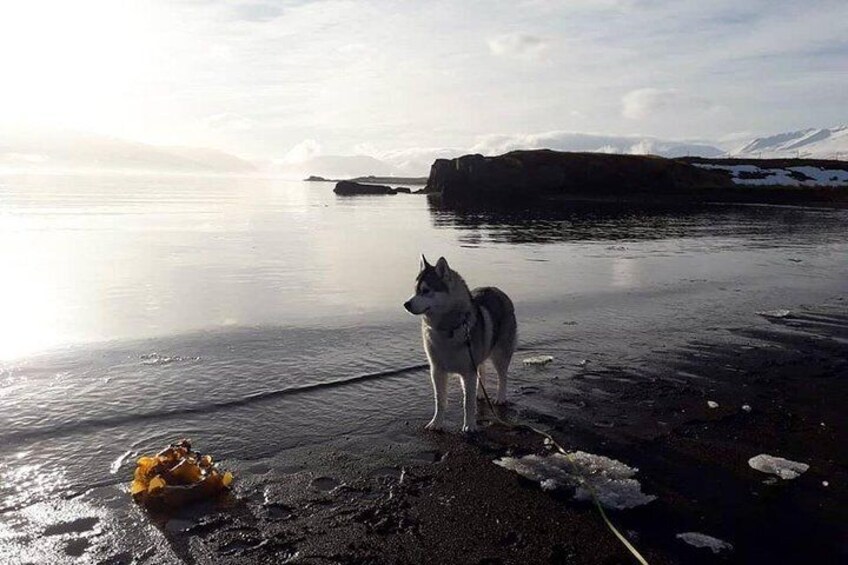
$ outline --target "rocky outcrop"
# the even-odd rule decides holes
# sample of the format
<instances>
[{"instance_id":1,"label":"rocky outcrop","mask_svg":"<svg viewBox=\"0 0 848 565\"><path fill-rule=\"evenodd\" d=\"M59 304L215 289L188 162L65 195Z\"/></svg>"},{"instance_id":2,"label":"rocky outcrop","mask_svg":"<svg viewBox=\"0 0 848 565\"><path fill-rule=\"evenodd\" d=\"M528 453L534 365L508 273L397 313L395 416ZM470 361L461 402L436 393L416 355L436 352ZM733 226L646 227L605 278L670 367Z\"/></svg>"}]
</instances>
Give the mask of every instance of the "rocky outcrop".
<instances>
[{"instance_id":1,"label":"rocky outcrop","mask_svg":"<svg viewBox=\"0 0 848 565\"><path fill-rule=\"evenodd\" d=\"M733 186L726 172L703 169L681 161L652 156L623 155L592 153L571 153L546 150L512 151L500 156L467 155L454 159L438 159L432 165L427 187L428 193L438 195L442 203L449 205L519 199L523 201L535 197L568 196L631 196L645 193L658 195L681 194L707 188Z\"/></svg>"},{"instance_id":2,"label":"rocky outcrop","mask_svg":"<svg viewBox=\"0 0 848 565\"><path fill-rule=\"evenodd\" d=\"M342 180L337 183L334 189L334 193L345 196L366 195L391 195L398 194L396 190L388 186L380 185L365 184L346 180Z\"/></svg>"}]
</instances>

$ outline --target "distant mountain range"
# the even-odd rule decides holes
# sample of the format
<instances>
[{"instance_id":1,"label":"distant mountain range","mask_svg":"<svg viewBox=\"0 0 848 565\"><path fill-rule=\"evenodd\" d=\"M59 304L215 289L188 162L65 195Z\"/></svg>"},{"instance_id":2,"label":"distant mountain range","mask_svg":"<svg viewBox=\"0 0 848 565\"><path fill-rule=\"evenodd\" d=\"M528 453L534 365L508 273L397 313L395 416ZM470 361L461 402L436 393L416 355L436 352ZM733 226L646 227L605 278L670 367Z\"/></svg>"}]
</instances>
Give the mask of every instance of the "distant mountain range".
<instances>
[{"instance_id":1,"label":"distant mountain range","mask_svg":"<svg viewBox=\"0 0 848 565\"><path fill-rule=\"evenodd\" d=\"M790 158L794 157L807 158L848 160L848 125L831 128L813 128L758 138L746 143L738 148L728 153L733 156L761 158Z\"/></svg>"},{"instance_id":2,"label":"distant mountain range","mask_svg":"<svg viewBox=\"0 0 848 565\"><path fill-rule=\"evenodd\" d=\"M351 156L337 155L320 155L301 161L292 163L280 162L273 162L270 166L270 173L301 178L309 174L329 178L340 178L347 179L360 176L373 175L381 177L404 176L404 171L385 161L366 155L355 155Z\"/></svg>"},{"instance_id":3,"label":"distant mountain range","mask_svg":"<svg viewBox=\"0 0 848 565\"><path fill-rule=\"evenodd\" d=\"M92 134L64 131L0 131L0 171L98 171L236 174L262 173L297 178L315 175L331 178L348 178L365 176L396 177L427 175L435 158L452 158L467 154L499 155L513 150L546 148L562 151L657 155L667 157L694 156L712 158L726 156L753 158L790 158L794 157L848 160L848 125L833 128L809 129L757 138L733 148L700 142L673 141L644 136L620 136L557 131L535 134L482 136L470 147L413 148L390 151L376 155L318 155L296 163L283 160L252 162L218 150L192 147L158 146Z\"/></svg>"},{"instance_id":4,"label":"distant mountain range","mask_svg":"<svg viewBox=\"0 0 848 565\"><path fill-rule=\"evenodd\" d=\"M28 131L0 132L0 170L89 171L201 173L246 173L256 171L257 167L253 163L221 151L206 148L158 146L92 134L67 131L32 130Z\"/></svg>"}]
</instances>

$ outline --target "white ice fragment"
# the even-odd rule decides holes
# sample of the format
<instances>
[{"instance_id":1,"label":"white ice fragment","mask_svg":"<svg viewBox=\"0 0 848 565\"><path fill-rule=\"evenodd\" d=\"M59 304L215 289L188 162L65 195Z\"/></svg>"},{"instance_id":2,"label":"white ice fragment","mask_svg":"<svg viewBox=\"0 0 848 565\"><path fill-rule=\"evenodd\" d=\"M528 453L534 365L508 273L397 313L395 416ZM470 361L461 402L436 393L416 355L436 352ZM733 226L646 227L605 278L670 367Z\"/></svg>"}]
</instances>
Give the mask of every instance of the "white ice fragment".
<instances>
[{"instance_id":1,"label":"white ice fragment","mask_svg":"<svg viewBox=\"0 0 848 565\"><path fill-rule=\"evenodd\" d=\"M761 454L751 458L748 462L750 467L761 472L775 475L785 480L790 480L798 477L809 469L809 465L804 463L797 462L765 454Z\"/></svg>"},{"instance_id":2,"label":"white ice fragment","mask_svg":"<svg viewBox=\"0 0 848 565\"><path fill-rule=\"evenodd\" d=\"M555 453L546 456L528 455L520 458L506 457L493 461L498 465L533 480L539 481L543 489L550 490L566 487L575 488L574 498L583 501L591 500L593 491L604 508L625 509L647 504L657 498L642 492L640 483L633 477L639 470L614 459L579 451L567 454Z\"/></svg>"},{"instance_id":3,"label":"white ice fragment","mask_svg":"<svg viewBox=\"0 0 848 565\"><path fill-rule=\"evenodd\" d=\"M120 456L115 460L114 460L110 466L110 473L115 474L119 471L125 460L131 455L131 451L126 451Z\"/></svg>"},{"instance_id":4,"label":"white ice fragment","mask_svg":"<svg viewBox=\"0 0 848 565\"><path fill-rule=\"evenodd\" d=\"M523 363L526 365L537 365L542 366L547 364L553 361L553 356L547 355L540 355L538 356L528 357L523 359Z\"/></svg>"},{"instance_id":5,"label":"white ice fragment","mask_svg":"<svg viewBox=\"0 0 848 565\"><path fill-rule=\"evenodd\" d=\"M775 310L765 311L760 311L756 312L756 314L766 318L770 318L779 319L785 318L791 315L791 311L786 309L779 309Z\"/></svg>"},{"instance_id":6,"label":"white ice fragment","mask_svg":"<svg viewBox=\"0 0 848 565\"><path fill-rule=\"evenodd\" d=\"M710 409L714 409L719 407L719 404L716 402L708 399L707 404Z\"/></svg>"},{"instance_id":7,"label":"white ice fragment","mask_svg":"<svg viewBox=\"0 0 848 565\"><path fill-rule=\"evenodd\" d=\"M696 532L684 532L676 535L677 538L692 546L699 548L709 548L715 555L725 550L733 551L733 546L729 543L714 537L704 534Z\"/></svg>"},{"instance_id":8,"label":"white ice fragment","mask_svg":"<svg viewBox=\"0 0 848 565\"><path fill-rule=\"evenodd\" d=\"M829 482L827 481L822 481L822 485L825 487L828 487L829 486Z\"/></svg>"},{"instance_id":9,"label":"white ice fragment","mask_svg":"<svg viewBox=\"0 0 848 565\"><path fill-rule=\"evenodd\" d=\"M750 405L746 404L745 404L743 405L742 405L741 409L746 412L750 412L752 411L752 407Z\"/></svg>"}]
</instances>

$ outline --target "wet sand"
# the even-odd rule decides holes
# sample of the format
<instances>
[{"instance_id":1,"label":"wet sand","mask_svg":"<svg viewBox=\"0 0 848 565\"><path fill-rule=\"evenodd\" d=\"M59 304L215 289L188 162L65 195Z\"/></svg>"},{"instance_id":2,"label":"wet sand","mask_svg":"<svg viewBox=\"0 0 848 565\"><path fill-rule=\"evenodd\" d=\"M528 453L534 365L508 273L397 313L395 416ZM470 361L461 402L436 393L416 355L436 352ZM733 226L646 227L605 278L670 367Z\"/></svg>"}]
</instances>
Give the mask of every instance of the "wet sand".
<instances>
[{"instance_id":1,"label":"wet sand","mask_svg":"<svg viewBox=\"0 0 848 565\"><path fill-rule=\"evenodd\" d=\"M548 427L565 446L617 458L637 467L643 490L659 498L645 506L609 514L651 563L837 563L848 557L848 473L845 444L848 360L848 299L841 299L772 321L768 326L731 328L728 337L655 352L637 371L628 365L588 367L565 378L550 369L539 371L539 379L603 391L571 414L558 419L541 413L504 411L506 418L523 419ZM537 438L491 423L483 406L481 434L468 439L456 433L418 432L421 421L397 421L397 434L414 436L415 441L377 446L351 438L286 451L285 458L240 463L236 470L243 478L229 498L173 517L155 517L166 543L160 556L198 563L633 563L589 503L574 502L568 492L544 493L538 485L490 462L499 456L546 452ZM762 452L808 463L811 469L796 480L782 481L749 468L748 459ZM734 550L717 555L686 545L674 536L686 531L702 532L733 544ZM565 391L556 401L566 406L571 395Z\"/></svg>"}]
</instances>

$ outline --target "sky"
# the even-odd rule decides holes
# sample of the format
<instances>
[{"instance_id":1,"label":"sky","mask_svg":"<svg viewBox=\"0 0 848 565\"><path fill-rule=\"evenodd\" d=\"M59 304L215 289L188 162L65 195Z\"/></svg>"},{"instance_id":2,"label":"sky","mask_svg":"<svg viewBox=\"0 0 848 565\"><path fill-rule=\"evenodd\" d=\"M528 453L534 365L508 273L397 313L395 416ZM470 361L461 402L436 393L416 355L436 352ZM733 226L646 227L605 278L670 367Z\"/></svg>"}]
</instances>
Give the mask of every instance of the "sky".
<instances>
[{"instance_id":1,"label":"sky","mask_svg":"<svg viewBox=\"0 0 848 565\"><path fill-rule=\"evenodd\" d=\"M437 153L448 148L477 148L552 132L647 135L662 138L719 142L784 131L844 124L848 118L848 1L760 0L515 0L511 1L185 0L24 0L0 3L0 127L65 128L156 144L193 145L221 149L246 158L293 161L323 154Z\"/></svg>"}]
</instances>

